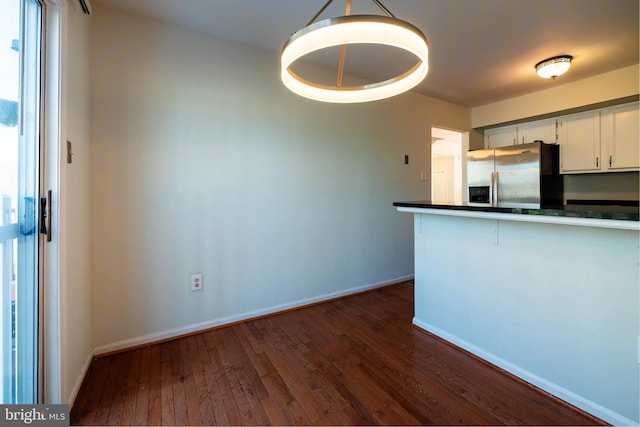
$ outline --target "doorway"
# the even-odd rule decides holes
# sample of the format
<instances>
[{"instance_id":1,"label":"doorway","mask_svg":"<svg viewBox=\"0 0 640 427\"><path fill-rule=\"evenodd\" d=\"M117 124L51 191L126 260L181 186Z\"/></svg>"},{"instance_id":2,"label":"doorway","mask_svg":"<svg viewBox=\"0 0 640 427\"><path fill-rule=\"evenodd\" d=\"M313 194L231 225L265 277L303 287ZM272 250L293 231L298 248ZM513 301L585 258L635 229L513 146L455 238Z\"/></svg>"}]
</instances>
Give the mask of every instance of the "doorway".
<instances>
[{"instance_id":1,"label":"doorway","mask_svg":"<svg viewBox=\"0 0 640 427\"><path fill-rule=\"evenodd\" d=\"M432 203L461 204L463 200L463 184L462 161L463 145L462 147L463 133L456 131L442 128L432 127L431 132L431 199Z\"/></svg>"}]
</instances>

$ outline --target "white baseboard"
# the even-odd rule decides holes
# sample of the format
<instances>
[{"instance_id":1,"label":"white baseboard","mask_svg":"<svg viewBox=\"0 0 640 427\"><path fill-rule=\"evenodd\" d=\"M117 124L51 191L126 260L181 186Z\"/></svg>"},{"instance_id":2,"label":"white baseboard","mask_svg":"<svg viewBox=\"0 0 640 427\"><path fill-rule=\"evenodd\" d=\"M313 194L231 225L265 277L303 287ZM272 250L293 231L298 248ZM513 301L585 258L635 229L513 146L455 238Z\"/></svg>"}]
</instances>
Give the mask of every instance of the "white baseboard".
<instances>
[{"instance_id":1,"label":"white baseboard","mask_svg":"<svg viewBox=\"0 0 640 427\"><path fill-rule=\"evenodd\" d=\"M86 377L88 371L94 358L94 354L90 352L87 357L79 374L75 381L74 386L69 395L66 401L70 404L70 410L73 406L77 397L83 382Z\"/></svg>"},{"instance_id":2,"label":"white baseboard","mask_svg":"<svg viewBox=\"0 0 640 427\"><path fill-rule=\"evenodd\" d=\"M391 284L413 279L414 275L409 275L371 284L313 297L253 311L211 320L204 322L145 335L124 340L101 346L95 348L93 354L96 356L128 348L163 340L211 328L222 326L236 322L271 314L315 303L329 300L368 290L386 286Z\"/></svg>"},{"instance_id":3,"label":"white baseboard","mask_svg":"<svg viewBox=\"0 0 640 427\"><path fill-rule=\"evenodd\" d=\"M616 426L637 426L638 423L615 412L554 383L542 378L531 372L521 368L501 358L447 332L424 322L414 317L413 322L414 325L439 337L505 370L531 384L599 418Z\"/></svg>"}]
</instances>

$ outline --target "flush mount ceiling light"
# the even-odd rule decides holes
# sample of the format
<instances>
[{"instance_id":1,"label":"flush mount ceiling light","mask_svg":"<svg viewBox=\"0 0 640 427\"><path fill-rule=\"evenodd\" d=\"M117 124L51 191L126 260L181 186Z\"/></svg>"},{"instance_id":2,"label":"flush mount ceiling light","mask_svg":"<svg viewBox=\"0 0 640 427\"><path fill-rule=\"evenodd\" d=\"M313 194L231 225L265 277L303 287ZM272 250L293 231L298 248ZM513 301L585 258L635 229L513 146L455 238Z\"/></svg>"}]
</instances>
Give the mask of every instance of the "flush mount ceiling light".
<instances>
[{"instance_id":1,"label":"flush mount ceiling light","mask_svg":"<svg viewBox=\"0 0 640 427\"><path fill-rule=\"evenodd\" d=\"M378 15L350 15L351 0L347 0L345 16L327 19L315 22L318 17L334 0L329 0L311 20L306 26L293 34L284 45L281 54L281 80L287 88L298 95L318 101L340 103L354 103L378 100L394 96L409 90L421 82L428 73L428 44L425 36L418 28L397 18L377 0L371 0L388 16ZM358 86L343 86L342 81L346 46L350 44L374 44L392 46L406 51L417 57L417 63L405 72L386 80ZM341 45L337 79L335 86L318 83L306 79L295 73L291 68L294 62L314 51Z\"/></svg>"},{"instance_id":2,"label":"flush mount ceiling light","mask_svg":"<svg viewBox=\"0 0 640 427\"><path fill-rule=\"evenodd\" d=\"M541 61L535 66L537 73L540 77L546 78L550 78L554 79L559 76L565 73L570 67L572 59L572 56L568 55L561 55Z\"/></svg>"}]
</instances>

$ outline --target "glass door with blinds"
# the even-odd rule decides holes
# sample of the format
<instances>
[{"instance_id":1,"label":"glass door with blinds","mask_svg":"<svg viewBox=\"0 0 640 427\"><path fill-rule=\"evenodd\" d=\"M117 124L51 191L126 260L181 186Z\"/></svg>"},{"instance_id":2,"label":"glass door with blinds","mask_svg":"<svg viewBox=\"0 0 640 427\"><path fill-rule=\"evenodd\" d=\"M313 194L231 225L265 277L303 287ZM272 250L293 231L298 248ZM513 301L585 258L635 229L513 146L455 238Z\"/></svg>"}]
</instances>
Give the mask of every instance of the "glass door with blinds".
<instances>
[{"instance_id":1,"label":"glass door with blinds","mask_svg":"<svg viewBox=\"0 0 640 427\"><path fill-rule=\"evenodd\" d=\"M39 214L41 207L39 194L41 61L42 7L38 0L0 0L0 290L1 294L0 315L0 371L2 379L0 390L0 404L38 403L39 301Z\"/></svg>"}]
</instances>

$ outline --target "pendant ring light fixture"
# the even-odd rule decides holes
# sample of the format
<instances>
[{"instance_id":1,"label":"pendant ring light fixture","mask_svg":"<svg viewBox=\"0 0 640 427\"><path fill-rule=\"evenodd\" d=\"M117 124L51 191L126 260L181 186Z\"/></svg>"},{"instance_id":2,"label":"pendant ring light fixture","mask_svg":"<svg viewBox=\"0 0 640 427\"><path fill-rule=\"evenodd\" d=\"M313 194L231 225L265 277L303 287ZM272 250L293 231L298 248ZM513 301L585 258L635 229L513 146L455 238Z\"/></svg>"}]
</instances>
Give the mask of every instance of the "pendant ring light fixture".
<instances>
[{"instance_id":1,"label":"pendant ring light fixture","mask_svg":"<svg viewBox=\"0 0 640 427\"><path fill-rule=\"evenodd\" d=\"M315 22L318 17L334 0L329 0L305 27L294 33L283 46L281 57L281 78L284 85L293 92L301 96L318 101L338 103L353 103L373 101L388 98L410 90L422 81L428 73L428 44L425 36L418 28L397 18L377 0L371 0L388 16L378 15L350 15L351 0L347 0L345 16L331 18ZM405 72L387 80L364 85L350 86L342 86L345 51L348 44L375 44L392 46L409 52L417 58L417 63ZM341 46L337 80L335 86L317 83L306 79L295 73L290 67L294 62L313 52L335 46Z\"/></svg>"}]
</instances>

